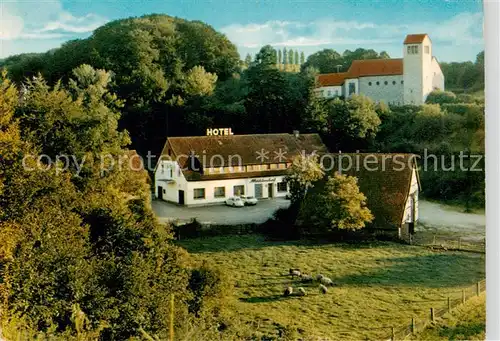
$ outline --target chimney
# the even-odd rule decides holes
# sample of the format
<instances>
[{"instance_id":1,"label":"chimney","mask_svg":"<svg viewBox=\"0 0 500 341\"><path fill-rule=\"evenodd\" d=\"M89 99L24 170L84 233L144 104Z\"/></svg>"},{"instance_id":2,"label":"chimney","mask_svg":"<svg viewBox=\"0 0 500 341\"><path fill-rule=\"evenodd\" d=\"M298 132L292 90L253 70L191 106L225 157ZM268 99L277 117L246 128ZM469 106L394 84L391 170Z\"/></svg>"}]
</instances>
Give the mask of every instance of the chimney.
<instances>
[{"instance_id":1,"label":"chimney","mask_svg":"<svg viewBox=\"0 0 500 341\"><path fill-rule=\"evenodd\" d=\"M299 131L300 130L293 130L293 136L294 134L295 138L298 138L300 134Z\"/></svg>"}]
</instances>

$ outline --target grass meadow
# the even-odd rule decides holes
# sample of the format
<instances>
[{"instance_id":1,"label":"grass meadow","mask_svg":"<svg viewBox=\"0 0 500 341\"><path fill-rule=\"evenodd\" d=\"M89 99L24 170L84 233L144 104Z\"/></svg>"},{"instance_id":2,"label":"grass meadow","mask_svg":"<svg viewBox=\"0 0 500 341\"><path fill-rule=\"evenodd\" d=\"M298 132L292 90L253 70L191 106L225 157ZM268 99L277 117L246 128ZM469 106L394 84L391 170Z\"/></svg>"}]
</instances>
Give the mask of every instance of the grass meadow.
<instances>
[{"instance_id":1,"label":"grass meadow","mask_svg":"<svg viewBox=\"0 0 500 341\"><path fill-rule=\"evenodd\" d=\"M451 314L447 314L440 319L434 324L429 326L422 332L417 334L413 340L426 341L464 340L472 340L476 341L485 340L486 297L484 293L481 296L472 298L463 305L453 310Z\"/></svg>"},{"instance_id":2,"label":"grass meadow","mask_svg":"<svg viewBox=\"0 0 500 341\"><path fill-rule=\"evenodd\" d=\"M427 248L388 242L378 242L362 244L341 244L302 242L283 242L269 241L259 235L243 235L192 239L177 242L191 253L196 262L207 261L222 268L234 284L233 295L228 302L234 329L243 324L250 329L255 337L268 336L276 337L285 330L290 338L342 340L387 340L391 334L391 326L396 328L409 324L412 317L423 318L428 316L430 307L446 303L447 297L460 298L462 288L469 287L485 277L484 255L467 252L433 251ZM317 283L306 284L297 279L291 279L288 273L289 268L299 268L303 272L314 276L320 273L331 278L336 285L329 288L328 294L320 294ZM303 286L308 294L303 297L296 296L286 297L282 296L285 286Z\"/></svg>"}]
</instances>

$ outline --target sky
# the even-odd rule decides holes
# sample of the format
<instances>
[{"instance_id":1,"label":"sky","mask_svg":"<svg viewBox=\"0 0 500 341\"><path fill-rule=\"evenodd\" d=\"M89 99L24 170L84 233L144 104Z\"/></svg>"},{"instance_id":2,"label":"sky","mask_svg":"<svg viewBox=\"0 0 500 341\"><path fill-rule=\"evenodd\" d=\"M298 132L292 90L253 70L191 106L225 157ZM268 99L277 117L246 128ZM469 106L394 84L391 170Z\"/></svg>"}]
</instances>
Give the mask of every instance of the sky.
<instances>
[{"instance_id":1,"label":"sky","mask_svg":"<svg viewBox=\"0 0 500 341\"><path fill-rule=\"evenodd\" d=\"M237 47L242 59L249 53L254 54L264 45L269 44L277 48L298 49L308 55L327 47L343 53L346 49L353 50L359 47L385 51L393 58L402 58L403 39L406 35L412 33L428 33L433 43L433 52L439 61L474 61L478 53L484 49L483 34L483 1L473 0L289 0L98 0L0 0L0 58L27 52L43 52L59 46L66 41L91 36L93 30L109 21L155 13L160 13L192 20L202 20L227 36Z\"/></svg>"}]
</instances>

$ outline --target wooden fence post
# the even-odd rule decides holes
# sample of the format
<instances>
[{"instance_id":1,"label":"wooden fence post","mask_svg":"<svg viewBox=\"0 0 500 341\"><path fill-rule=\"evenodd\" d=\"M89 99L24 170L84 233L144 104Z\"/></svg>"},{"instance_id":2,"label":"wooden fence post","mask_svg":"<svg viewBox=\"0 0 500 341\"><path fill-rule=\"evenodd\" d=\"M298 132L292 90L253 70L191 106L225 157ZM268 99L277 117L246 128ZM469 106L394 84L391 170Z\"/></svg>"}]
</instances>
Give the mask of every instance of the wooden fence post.
<instances>
[{"instance_id":1,"label":"wooden fence post","mask_svg":"<svg viewBox=\"0 0 500 341\"><path fill-rule=\"evenodd\" d=\"M391 329L391 340L394 341L395 341L395 329L393 326Z\"/></svg>"},{"instance_id":2,"label":"wooden fence post","mask_svg":"<svg viewBox=\"0 0 500 341\"><path fill-rule=\"evenodd\" d=\"M462 293L462 303L465 303L465 291L463 288Z\"/></svg>"},{"instance_id":3,"label":"wooden fence post","mask_svg":"<svg viewBox=\"0 0 500 341\"><path fill-rule=\"evenodd\" d=\"M448 308L448 312L452 311L451 310L451 304L450 297L447 298Z\"/></svg>"},{"instance_id":4,"label":"wooden fence post","mask_svg":"<svg viewBox=\"0 0 500 341\"><path fill-rule=\"evenodd\" d=\"M174 341L174 294L171 294L170 301L170 313L169 330L169 334L170 336L169 341Z\"/></svg>"},{"instance_id":5,"label":"wooden fence post","mask_svg":"<svg viewBox=\"0 0 500 341\"><path fill-rule=\"evenodd\" d=\"M476 287L476 291L478 297L480 294L480 282L477 282Z\"/></svg>"},{"instance_id":6,"label":"wooden fence post","mask_svg":"<svg viewBox=\"0 0 500 341\"><path fill-rule=\"evenodd\" d=\"M412 334L415 334L416 330L415 329L415 320L413 317L411 320L411 330Z\"/></svg>"},{"instance_id":7,"label":"wooden fence post","mask_svg":"<svg viewBox=\"0 0 500 341\"><path fill-rule=\"evenodd\" d=\"M430 308L431 320L433 322L435 322L435 319L434 308Z\"/></svg>"}]
</instances>

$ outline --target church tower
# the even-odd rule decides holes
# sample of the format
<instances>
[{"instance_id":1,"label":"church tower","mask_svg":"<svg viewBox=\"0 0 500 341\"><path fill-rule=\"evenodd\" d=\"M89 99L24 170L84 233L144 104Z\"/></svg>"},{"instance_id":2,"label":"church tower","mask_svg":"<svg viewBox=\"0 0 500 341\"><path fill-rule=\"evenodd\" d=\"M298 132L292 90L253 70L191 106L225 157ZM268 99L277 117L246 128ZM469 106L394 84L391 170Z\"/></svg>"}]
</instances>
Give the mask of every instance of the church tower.
<instances>
[{"instance_id":1,"label":"church tower","mask_svg":"<svg viewBox=\"0 0 500 341\"><path fill-rule=\"evenodd\" d=\"M432 44L428 34L409 34L404 41L403 64L404 103L418 105L425 103L427 96L433 89L432 62Z\"/></svg>"}]
</instances>

